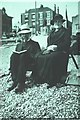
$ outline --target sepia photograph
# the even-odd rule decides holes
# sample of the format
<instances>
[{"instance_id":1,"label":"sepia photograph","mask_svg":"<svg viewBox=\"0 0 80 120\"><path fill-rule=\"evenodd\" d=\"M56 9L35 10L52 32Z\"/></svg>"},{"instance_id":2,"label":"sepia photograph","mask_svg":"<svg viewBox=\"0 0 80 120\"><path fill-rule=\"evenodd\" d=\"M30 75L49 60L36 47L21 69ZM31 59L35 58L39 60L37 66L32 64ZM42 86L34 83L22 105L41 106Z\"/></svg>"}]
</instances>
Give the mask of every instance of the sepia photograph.
<instances>
[{"instance_id":1,"label":"sepia photograph","mask_svg":"<svg viewBox=\"0 0 80 120\"><path fill-rule=\"evenodd\" d=\"M24 0L18 1L20 0L0 0L0 120L25 120L30 119L35 120L33 119L40 120L49 120L47 119L55 120L59 119L64 120L74 119L75 120L80 119L80 1L78 0L47 0L27 0L29 1Z\"/></svg>"}]
</instances>

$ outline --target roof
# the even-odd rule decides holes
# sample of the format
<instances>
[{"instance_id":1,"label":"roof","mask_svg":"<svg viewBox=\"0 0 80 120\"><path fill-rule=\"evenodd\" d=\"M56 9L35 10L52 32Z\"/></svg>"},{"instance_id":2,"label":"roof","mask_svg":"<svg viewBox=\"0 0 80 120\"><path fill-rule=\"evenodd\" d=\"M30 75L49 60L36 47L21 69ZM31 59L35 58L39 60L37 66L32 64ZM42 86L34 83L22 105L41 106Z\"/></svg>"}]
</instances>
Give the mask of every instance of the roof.
<instances>
[{"instance_id":1,"label":"roof","mask_svg":"<svg viewBox=\"0 0 80 120\"><path fill-rule=\"evenodd\" d=\"M36 12L37 11L41 12L45 10L46 11L53 11L53 10L47 7L44 7L40 8L36 8ZM29 9L28 12L35 12L35 9Z\"/></svg>"},{"instance_id":2,"label":"roof","mask_svg":"<svg viewBox=\"0 0 80 120\"><path fill-rule=\"evenodd\" d=\"M9 17L6 13L2 15L9 18L14 18L10 16Z\"/></svg>"},{"instance_id":3,"label":"roof","mask_svg":"<svg viewBox=\"0 0 80 120\"><path fill-rule=\"evenodd\" d=\"M77 14L76 16L72 16L72 18L75 18L79 16Z\"/></svg>"}]
</instances>

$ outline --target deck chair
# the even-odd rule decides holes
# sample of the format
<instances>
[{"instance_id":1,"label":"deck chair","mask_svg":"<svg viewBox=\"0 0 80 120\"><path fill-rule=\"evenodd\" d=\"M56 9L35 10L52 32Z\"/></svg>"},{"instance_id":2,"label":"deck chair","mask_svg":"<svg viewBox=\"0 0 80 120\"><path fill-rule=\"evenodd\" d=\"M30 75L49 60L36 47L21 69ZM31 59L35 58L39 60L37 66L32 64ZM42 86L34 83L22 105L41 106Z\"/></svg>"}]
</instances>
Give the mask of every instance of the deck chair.
<instances>
[{"instance_id":1,"label":"deck chair","mask_svg":"<svg viewBox=\"0 0 80 120\"><path fill-rule=\"evenodd\" d=\"M75 43L70 46L69 54L71 57L75 66L78 71L79 67L73 53L73 46ZM72 82L72 84L67 83L69 82L69 78L67 75L68 78L66 78L66 84L69 85L79 85L80 86L79 84L76 84ZM69 71L69 73L70 73L70 72ZM68 75L69 75L69 74L68 73ZM76 80L75 79L75 81L76 81Z\"/></svg>"}]
</instances>

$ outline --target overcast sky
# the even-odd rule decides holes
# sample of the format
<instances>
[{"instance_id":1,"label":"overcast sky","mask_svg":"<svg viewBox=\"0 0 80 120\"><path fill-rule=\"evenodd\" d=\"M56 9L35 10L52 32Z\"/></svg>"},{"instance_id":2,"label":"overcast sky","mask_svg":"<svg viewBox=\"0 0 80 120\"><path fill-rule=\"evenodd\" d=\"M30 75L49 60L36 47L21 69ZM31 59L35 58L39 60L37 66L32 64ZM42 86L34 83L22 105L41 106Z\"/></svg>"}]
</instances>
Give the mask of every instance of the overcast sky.
<instances>
[{"instance_id":1,"label":"overcast sky","mask_svg":"<svg viewBox=\"0 0 80 120\"><path fill-rule=\"evenodd\" d=\"M21 19L21 13L24 13L26 9L27 10L28 10L32 8L35 8L35 0L26 0L28 1L22 0L12 0L12 2L11 2L8 0L2 0L4 1L0 0L0 9L2 9L2 7L5 7L6 11L6 13L10 16L14 17L12 21L13 22L13 26L17 24L18 20L20 23ZM66 0L65 1L65 3L63 0L61 1L62 0L57 0L57 2L54 1L56 0L52 1L54 0L36 0L37 6L38 9L42 3L44 7L48 7L52 9L53 11L54 9L54 5L55 3L57 8L59 5L59 10L61 15L62 14L65 20L65 14L66 6L67 4L67 10L68 18L71 22L72 20L72 16L74 16L78 14L78 1L76 0L77 1L73 0L70 1ZM59 1L61 2L58 2Z\"/></svg>"}]
</instances>

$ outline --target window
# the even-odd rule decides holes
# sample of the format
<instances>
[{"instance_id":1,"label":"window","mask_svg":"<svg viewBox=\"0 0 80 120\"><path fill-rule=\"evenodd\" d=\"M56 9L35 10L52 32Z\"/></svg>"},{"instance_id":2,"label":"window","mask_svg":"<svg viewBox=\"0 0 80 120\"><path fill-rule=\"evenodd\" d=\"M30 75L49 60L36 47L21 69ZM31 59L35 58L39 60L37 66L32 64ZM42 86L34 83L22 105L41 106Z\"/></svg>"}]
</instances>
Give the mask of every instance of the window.
<instances>
[{"instance_id":1,"label":"window","mask_svg":"<svg viewBox=\"0 0 80 120\"><path fill-rule=\"evenodd\" d=\"M28 17L26 17L25 20L28 20Z\"/></svg>"},{"instance_id":2,"label":"window","mask_svg":"<svg viewBox=\"0 0 80 120\"><path fill-rule=\"evenodd\" d=\"M50 11L47 11L47 18L50 18Z\"/></svg>"},{"instance_id":3,"label":"window","mask_svg":"<svg viewBox=\"0 0 80 120\"><path fill-rule=\"evenodd\" d=\"M35 19L35 14L32 14L32 19Z\"/></svg>"},{"instance_id":4,"label":"window","mask_svg":"<svg viewBox=\"0 0 80 120\"><path fill-rule=\"evenodd\" d=\"M28 19L25 19L25 22L28 22Z\"/></svg>"},{"instance_id":5,"label":"window","mask_svg":"<svg viewBox=\"0 0 80 120\"><path fill-rule=\"evenodd\" d=\"M40 18L40 19L43 18L43 12L39 12Z\"/></svg>"},{"instance_id":6,"label":"window","mask_svg":"<svg viewBox=\"0 0 80 120\"><path fill-rule=\"evenodd\" d=\"M47 25L50 25L50 19L47 19Z\"/></svg>"},{"instance_id":7,"label":"window","mask_svg":"<svg viewBox=\"0 0 80 120\"><path fill-rule=\"evenodd\" d=\"M28 18L28 13L25 13L25 18Z\"/></svg>"},{"instance_id":8,"label":"window","mask_svg":"<svg viewBox=\"0 0 80 120\"><path fill-rule=\"evenodd\" d=\"M43 20L40 20L40 25L43 25Z\"/></svg>"},{"instance_id":9,"label":"window","mask_svg":"<svg viewBox=\"0 0 80 120\"><path fill-rule=\"evenodd\" d=\"M32 22L32 25L35 26L35 22Z\"/></svg>"},{"instance_id":10,"label":"window","mask_svg":"<svg viewBox=\"0 0 80 120\"><path fill-rule=\"evenodd\" d=\"M76 24L76 30L78 30L78 26L80 25Z\"/></svg>"}]
</instances>

